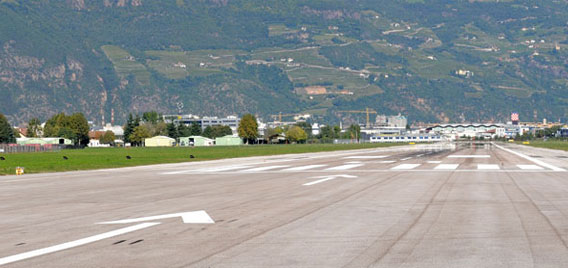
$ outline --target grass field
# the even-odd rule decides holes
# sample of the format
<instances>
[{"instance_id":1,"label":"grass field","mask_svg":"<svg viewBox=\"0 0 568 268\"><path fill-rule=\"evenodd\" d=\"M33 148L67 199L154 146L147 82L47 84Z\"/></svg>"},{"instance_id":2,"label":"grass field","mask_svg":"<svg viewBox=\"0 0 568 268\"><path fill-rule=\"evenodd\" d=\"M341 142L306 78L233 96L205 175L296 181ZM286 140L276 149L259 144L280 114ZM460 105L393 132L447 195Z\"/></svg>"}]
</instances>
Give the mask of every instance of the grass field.
<instances>
[{"instance_id":1,"label":"grass field","mask_svg":"<svg viewBox=\"0 0 568 268\"><path fill-rule=\"evenodd\" d=\"M65 150L57 152L2 154L5 160L0 160L0 175L14 175L16 167L25 167L25 174L36 173L55 172L109 168L113 168L157 164L213 160L217 159L285 154L316 152L385 147L392 146L396 144L345 144L341 145L325 144L308 145L270 145L225 147L163 148L92 148L73 150ZM194 155L196 157L191 160L190 155ZM132 159L126 159L129 155ZM63 159L65 155L67 160Z\"/></svg>"},{"instance_id":2,"label":"grass field","mask_svg":"<svg viewBox=\"0 0 568 268\"><path fill-rule=\"evenodd\" d=\"M568 141L559 141L555 140L553 141L531 141L529 145L528 146L551 149L561 150L568 151Z\"/></svg>"}]
</instances>

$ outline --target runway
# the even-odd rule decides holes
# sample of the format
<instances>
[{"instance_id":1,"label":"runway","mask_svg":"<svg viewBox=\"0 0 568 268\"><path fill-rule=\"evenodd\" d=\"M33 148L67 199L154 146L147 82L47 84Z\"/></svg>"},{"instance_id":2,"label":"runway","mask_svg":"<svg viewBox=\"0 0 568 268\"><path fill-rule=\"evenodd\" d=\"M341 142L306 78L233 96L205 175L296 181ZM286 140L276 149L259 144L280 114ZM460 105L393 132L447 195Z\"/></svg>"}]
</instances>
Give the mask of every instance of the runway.
<instances>
[{"instance_id":1,"label":"runway","mask_svg":"<svg viewBox=\"0 0 568 268\"><path fill-rule=\"evenodd\" d=\"M408 145L381 149L246 158L104 170L0 177L0 267L562 267L568 261L568 153L509 144L473 143L451 144Z\"/></svg>"}]
</instances>

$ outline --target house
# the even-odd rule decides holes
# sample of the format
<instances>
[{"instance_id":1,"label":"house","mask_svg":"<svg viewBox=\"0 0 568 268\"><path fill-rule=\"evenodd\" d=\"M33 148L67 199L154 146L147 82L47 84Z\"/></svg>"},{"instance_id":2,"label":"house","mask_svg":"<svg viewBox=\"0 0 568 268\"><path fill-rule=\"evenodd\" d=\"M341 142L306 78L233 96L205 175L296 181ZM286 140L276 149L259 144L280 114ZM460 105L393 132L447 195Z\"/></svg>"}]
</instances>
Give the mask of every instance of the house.
<instances>
[{"instance_id":1,"label":"house","mask_svg":"<svg viewBox=\"0 0 568 268\"><path fill-rule=\"evenodd\" d=\"M170 147L174 146L176 142L175 139L169 137L163 136L156 136L154 137L145 139L145 147Z\"/></svg>"},{"instance_id":2,"label":"house","mask_svg":"<svg viewBox=\"0 0 568 268\"><path fill-rule=\"evenodd\" d=\"M243 144L243 140L240 137L231 135L226 135L228 136L218 137L215 140L216 145L219 146L236 146L241 145Z\"/></svg>"},{"instance_id":3,"label":"house","mask_svg":"<svg viewBox=\"0 0 568 268\"><path fill-rule=\"evenodd\" d=\"M211 146L215 145L215 140L200 136L190 136L188 137L183 137L179 138L180 142L180 146Z\"/></svg>"}]
</instances>

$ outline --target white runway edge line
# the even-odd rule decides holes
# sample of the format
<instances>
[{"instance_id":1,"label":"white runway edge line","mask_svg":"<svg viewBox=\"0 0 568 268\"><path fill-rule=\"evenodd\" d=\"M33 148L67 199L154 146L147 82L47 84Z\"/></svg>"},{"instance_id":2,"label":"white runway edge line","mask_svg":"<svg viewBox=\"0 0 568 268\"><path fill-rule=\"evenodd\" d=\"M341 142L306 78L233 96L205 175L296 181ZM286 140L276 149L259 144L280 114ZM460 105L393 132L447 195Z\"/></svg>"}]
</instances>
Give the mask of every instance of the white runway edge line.
<instances>
[{"instance_id":1,"label":"white runway edge line","mask_svg":"<svg viewBox=\"0 0 568 268\"><path fill-rule=\"evenodd\" d=\"M422 164L402 164L400 165L399 165L395 167L391 168L391 170L408 170L413 169L421 165Z\"/></svg>"},{"instance_id":2,"label":"white runway edge line","mask_svg":"<svg viewBox=\"0 0 568 268\"><path fill-rule=\"evenodd\" d=\"M508 149L494 143L492 143L494 146L500 149L505 151L516 155L520 157L530 161L541 166L548 168L554 171L566 171L565 169L557 167L553 165L549 164L537 159L535 159L531 157L515 151Z\"/></svg>"},{"instance_id":3,"label":"white runway edge line","mask_svg":"<svg viewBox=\"0 0 568 268\"><path fill-rule=\"evenodd\" d=\"M3 265L27 259L68 249L80 246L116 236L131 232L161 224L157 222L150 222L148 223L143 223L128 227L123 228L108 232L73 241L49 247L32 251L10 256L2 258L0 258L0 265Z\"/></svg>"}]
</instances>

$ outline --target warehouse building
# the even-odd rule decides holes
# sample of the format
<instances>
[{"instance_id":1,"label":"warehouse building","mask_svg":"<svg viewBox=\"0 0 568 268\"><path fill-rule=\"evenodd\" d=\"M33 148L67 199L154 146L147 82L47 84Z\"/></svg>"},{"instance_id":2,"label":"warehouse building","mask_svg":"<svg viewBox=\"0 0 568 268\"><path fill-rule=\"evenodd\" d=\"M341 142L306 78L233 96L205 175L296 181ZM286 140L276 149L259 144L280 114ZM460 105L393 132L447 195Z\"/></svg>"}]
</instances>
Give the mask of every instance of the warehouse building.
<instances>
[{"instance_id":1,"label":"warehouse building","mask_svg":"<svg viewBox=\"0 0 568 268\"><path fill-rule=\"evenodd\" d=\"M145 139L144 146L147 147L171 147L175 145L176 143L175 139L169 137L163 136L156 136L154 137Z\"/></svg>"}]
</instances>

